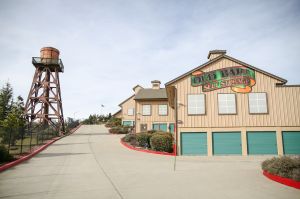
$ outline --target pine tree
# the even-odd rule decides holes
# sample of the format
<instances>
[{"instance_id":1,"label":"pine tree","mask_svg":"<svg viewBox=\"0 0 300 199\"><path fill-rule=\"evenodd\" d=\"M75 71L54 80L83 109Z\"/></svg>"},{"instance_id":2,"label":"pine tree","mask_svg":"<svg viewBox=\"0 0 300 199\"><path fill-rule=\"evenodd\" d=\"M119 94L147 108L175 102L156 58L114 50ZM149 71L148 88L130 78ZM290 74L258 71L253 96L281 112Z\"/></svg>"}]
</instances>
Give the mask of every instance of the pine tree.
<instances>
[{"instance_id":1,"label":"pine tree","mask_svg":"<svg viewBox=\"0 0 300 199\"><path fill-rule=\"evenodd\" d=\"M13 90L10 84L10 83L7 82L5 86L0 90L0 121L3 121L8 115L8 114L11 110L13 102Z\"/></svg>"},{"instance_id":2,"label":"pine tree","mask_svg":"<svg viewBox=\"0 0 300 199\"><path fill-rule=\"evenodd\" d=\"M24 130L26 121L23 117L24 105L23 98L19 95L16 102L13 101L13 90L9 83L7 83L6 86L1 89L0 94L0 125L3 129L0 132L1 142L6 144L10 143L15 146L16 140L20 138L21 134Z\"/></svg>"}]
</instances>

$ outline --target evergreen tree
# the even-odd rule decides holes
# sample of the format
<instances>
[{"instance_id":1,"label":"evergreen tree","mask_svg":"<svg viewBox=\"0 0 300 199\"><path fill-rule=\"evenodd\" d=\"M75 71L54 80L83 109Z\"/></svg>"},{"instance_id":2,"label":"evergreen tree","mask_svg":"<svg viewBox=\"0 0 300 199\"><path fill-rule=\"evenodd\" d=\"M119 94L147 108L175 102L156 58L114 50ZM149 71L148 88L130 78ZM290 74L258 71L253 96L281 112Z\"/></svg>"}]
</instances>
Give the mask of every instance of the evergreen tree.
<instances>
[{"instance_id":1,"label":"evergreen tree","mask_svg":"<svg viewBox=\"0 0 300 199\"><path fill-rule=\"evenodd\" d=\"M23 116L24 105L23 100L19 95L17 102L13 102L11 109L7 116L1 123L2 126L6 129L5 133L1 134L3 144L4 143L9 143L9 138L12 145L15 145L17 138L18 140L21 136L21 134L24 130L25 126L25 119L21 116Z\"/></svg>"},{"instance_id":2,"label":"evergreen tree","mask_svg":"<svg viewBox=\"0 0 300 199\"><path fill-rule=\"evenodd\" d=\"M15 146L16 140L20 138L21 134L24 130L25 126L25 120L23 117L24 105L23 98L19 95L16 102L13 102L12 96L13 92L13 90L8 82L5 87L4 86L0 92L0 104L1 116L0 125L4 129L0 131L1 142L6 144L10 143Z\"/></svg>"},{"instance_id":3,"label":"evergreen tree","mask_svg":"<svg viewBox=\"0 0 300 199\"><path fill-rule=\"evenodd\" d=\"M13 90L10 84L11 83L6 83L6 84L0 91L0 121L3 121L8 115L11 110L13 102Z\"/></svg>"}]
</instances>

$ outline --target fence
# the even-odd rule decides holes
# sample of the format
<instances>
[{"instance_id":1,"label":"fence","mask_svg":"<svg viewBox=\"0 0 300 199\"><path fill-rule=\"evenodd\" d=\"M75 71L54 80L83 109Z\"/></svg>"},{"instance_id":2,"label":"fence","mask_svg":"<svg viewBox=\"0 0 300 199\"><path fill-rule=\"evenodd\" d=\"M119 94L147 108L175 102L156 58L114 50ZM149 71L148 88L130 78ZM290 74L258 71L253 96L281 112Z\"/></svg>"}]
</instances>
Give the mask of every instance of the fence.
<instances>
[{"instance_id":1,"label":"fence","mask_svg":"<svg viewBox=\"0 0 300 199\"><path fill-rule=\"evenodd\" d=\"M59 136L58 132L54 129L49 126L32 126L31 128L27 127L23 128L8 128L0 127L0 145L4 146L8 153L17 158L22 155L30 153L33 150L41 145L42 145L50 141L54 138Z\"/></svg>"}]
</instances>

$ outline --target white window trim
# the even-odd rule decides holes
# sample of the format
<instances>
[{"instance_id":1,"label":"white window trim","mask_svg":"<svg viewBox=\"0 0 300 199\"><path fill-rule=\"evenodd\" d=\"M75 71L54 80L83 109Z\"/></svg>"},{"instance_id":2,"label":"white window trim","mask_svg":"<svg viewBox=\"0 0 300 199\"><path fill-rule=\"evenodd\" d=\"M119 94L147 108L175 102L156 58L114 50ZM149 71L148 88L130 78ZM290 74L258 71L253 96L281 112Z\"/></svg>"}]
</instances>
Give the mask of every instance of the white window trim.
<instances>
[{"instance_id":1,"label":"white window trim","mask_svg":"<svg viewBox=\"0 0 300 199\"><path fill-rule=\"evenodd\" d=\"M129 108L127 111L127 115L130 116L134 116L134 108ZM130 114L130 110L132 110L132 114Z\"/></svg>"},{"instance_id":2,"label":"white window trim","mask_svg":"<svg viewBox=\"0 0 300 199\"><path fill-rule=\"evenodd\" d=\"M168 116L168 105L166 104L159 104L158 107L158 115L161 116ZM166 106L166 113L165 114L161 114L160 111L160 106Z\"/></svg>"},{"instance_id":3,"label":"white window trim","mask_svg":"<svg viewBox=\"0 0 300 199\"><path fill-rule=\"evenodd\" d=\"M237 103L236 94L234 93L218 93L217 101L218 105L218 114L221 115L236 115L237 113ZM234 95L234 100L235 104L234 105L235 112L230 113L226 112L228 113L223 112L225 113L220 113L220 106L219 95Z\"/></svg>"},{"instance_id":4,"label":"white window trim","mask_svg":"<svg viewBox=\"0 0 300 199\"><path fill-rule=\"evenodd\" d=\"M268 97L266 92L251 92L253 93L249 93L248 96L248 102L249 114L267 114L269 113L268 104ZM265 101L266 111L264 112L253 112L251 111L250 100L250 95L253 94L265 94Z\"/></svg>"},{"instance_id":5,"label":"white window trim","mask_svg":"<svg viewBox=\"0 0 300 199\"><path fill-rule=\"evenodd\" d=\"M202 93L198 93L200 94L188 94L187 97L187 114L190 115L205 115L206 113L206 95ZM191 95L203 95L204 99L203 101L204 103L204 112L200 113L190 113L189 110L189 96L193 96Z\"/></svg>"},{"instance_id":6,"label":"white window trim","mask_svg":"<svg viewBox=\"0 0 300 199\"><path fill-rule=\"evenodd\" d=\"M149 104L143 104L142 107L142 115L145 116L151 116L152 112L151 114L152 110L151 112L152 106ZM144 106L149 106L150 107L149 110L149 114L144 114Z\"/></svg>"}]
</instances>

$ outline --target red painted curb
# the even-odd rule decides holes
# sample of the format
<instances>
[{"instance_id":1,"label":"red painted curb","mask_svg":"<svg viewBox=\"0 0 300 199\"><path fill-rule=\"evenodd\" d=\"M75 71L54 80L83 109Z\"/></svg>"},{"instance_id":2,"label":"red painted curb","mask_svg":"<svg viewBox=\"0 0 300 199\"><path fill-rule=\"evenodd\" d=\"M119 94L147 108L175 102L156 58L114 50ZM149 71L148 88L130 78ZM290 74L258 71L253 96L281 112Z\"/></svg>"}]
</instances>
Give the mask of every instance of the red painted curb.
<instances>
[{"instance_id":1,"label":"red painted curb","mask_svg":"<svg viewBox=\"0 0 300 199\"><path fill-rule=\"evenodd\" d=\"M70 134L72 134L83 125L81 124L78 125L78 126L70 130Z\"/></svg>"},{"instance_id":2,"label":"red painted curb","mask_svg":"<svg viewBox=\"0 0 300 199\"><path fill-rule=\"evenodd\" d=\"M264 170L263 173L263 175L272 180L288 186L293 187L297 189L300 189L300 182L287 178L286 178L279 176L271 174Z\"/></svg>"},{"instance_id":3,"label":"red painted curb","mask_svg":"<svg viewBox=\"0 0 300 199\"><path fill-rule=\"evenodd\" d=\"M64 136L55 138L51 141L48 143L47 143L39 148L35 150L31 153L16 160L5 164L1 166L0 167L0 172L1 172L12 167L17 165L31 158L45 149L50 145L57 141L57 140L62 139L62 138L68 136L66 135ZM70 131L72 132L69 135L74 133L81 125L81 124Z\"/></svg>"},{"instance_id":4,"label":"red painted curb","mask_svg":"<svg viewBox=\"0 0 300 199\"><path fill-rule=\"evenodd\" d=\"M155 154L162 155L175 156L175 154L173 153L163 152L148 150L144 149L136 148L130 145L125 142L124 143L121 139L120 142L123 146L124 146L128 148L133 150L142 152Z\"/></svg>"}]
</instances>

